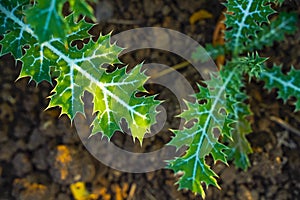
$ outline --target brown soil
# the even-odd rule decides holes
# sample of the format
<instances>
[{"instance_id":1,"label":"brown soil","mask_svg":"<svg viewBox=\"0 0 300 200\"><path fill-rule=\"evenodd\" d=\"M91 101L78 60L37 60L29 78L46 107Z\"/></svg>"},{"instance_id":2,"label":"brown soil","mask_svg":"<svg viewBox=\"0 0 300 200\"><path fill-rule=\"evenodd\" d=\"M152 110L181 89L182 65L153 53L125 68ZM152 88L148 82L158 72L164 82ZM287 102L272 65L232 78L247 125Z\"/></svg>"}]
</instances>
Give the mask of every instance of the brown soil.
<instances>
[{"instance_id":1,"label":"brown soil","mask_svg":"<svg viewBox=\"0 0 300 200\"><path fill-rule=\"evenodd\" d=\"M96 195L100 199L144 199L149 200L180 199L180 200L201 198L185 190L177 191L176 180L172 171L164 169L153 172L137 174L121 172L107 167L91 156L82 144L74 127L70 127L70 121L64 116L59 117L59 109L51 109L44 112L48 102L47 97L53 87L45 82L36 87L32 82L28 84L29 79L23 79L16 81L20 68L20 63L14 68L15 62L10 55L1 57L0 64L1 71L0 84L0 200L14 199L39 200L51 199L62 200L74 199L71 190L70 185L79 181L84 183L92 200ZM253 132L248 137L251 142L254 152L250 157L252 165L246 172L236 169L231 162L229 167L219 163L215 164L214 169L220 177L219 181L222 191L212 187L207 188L207 199L238 199L242 200L271 199L299 199L300 194L300 137L289 127L282 126L287 124L296 130L300 131L300 113L294 113L291 102L285 104L280 100L276 100L276 91L268 93L262 88L264 83L252 81L247 87L251 108L253 112L252 123ZM217 21L223 9L218 0L204 1L196 0L182 1L176 0L134 1L116 0L103 3L105 9L97 9L97 15L101 20L94 32L108 33L113 30L117 33L134 28L155 26L168 28L179 31L195 39L202 45L212 40L212 35ZM160 148L167 143L171 135L167 128L175 128L179 121L171 117L179 113L176 99L171 97L170 91L156 85L149 86L153 93L160 93L159 99L169 99L165 106L168 113L168 119L163 131L153 138L146 140L141 150L138 145L132 144L132 139L121 134L115 135L112 140L116 145L145 152ZM264 50L261 54L270 57L270 62L283 63L285 69L292 65L300 70L300 31L289 37L284 41ZM122 61L132 66L143 61L161 63L171 66L180 63L183 59L164 51L146 49L129 53L121 57ZM213 18L202 20L193 25L189 25L189 17L201 8L213 13ZM188 79L195 83L200 76L194 76L190 66L179 71ZM287 1L282 10L293 10L300 14L299 6L296 1ZM280 123L279 118L285 122Z\"/></svg>"}]
</instances>

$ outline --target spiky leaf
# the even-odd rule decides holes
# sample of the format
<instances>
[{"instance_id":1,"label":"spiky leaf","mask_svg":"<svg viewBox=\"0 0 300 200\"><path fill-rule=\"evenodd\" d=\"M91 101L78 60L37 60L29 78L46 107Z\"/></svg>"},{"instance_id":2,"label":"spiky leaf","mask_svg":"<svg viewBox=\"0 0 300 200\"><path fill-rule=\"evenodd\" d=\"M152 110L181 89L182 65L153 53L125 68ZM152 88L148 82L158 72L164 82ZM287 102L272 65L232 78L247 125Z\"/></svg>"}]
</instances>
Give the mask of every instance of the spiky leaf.
<instances>
[{"instance_id":1,"label":"spiky leaf","mask_svg":"<svg viewBox=\"0 0 300 200\"><path fill-rule=\"evenodd\" d=\"M265 83L265 87L269 90L271 90L275 88L278 89L278 98L284 99L284 103L285 102L292 97L296 98L295 106L295 110L298 111L300 110L300 70L296 70L293 66L291 69L287 74L282 73L281 68L282 67L274 65L271 69L267 69L261 74L261 78Z\"/></svg>"},{"instance_id":2,"label":"spiky leaf","mask_svg":"<svg viewBox=\"0 0 300 200\"><path fill-rule=\"evenodd\" d=\"M257 32L261 30L261 25L264 23L269 23L268 17L275 12L268 4L268 0L248 0L242 1L232 0L228 0L225 5L227 9L225 24L227 29L225 32L226 48L232 50L234 56L242 52L245 45L252 42L252 38L256 38Z\"/></svg>"},{"instance_id":3,"label":"spiky leaf","mask_svg":"<svg viewBox=\"0 0 300 200\"><path fill-rule=\"evenodd\" d=\"M111 76L102 79L106 81L107 91L101 92L101 95L94 99L94 110L99 110L101 114L96 117L93 123L94 126L92 134L99 132L103 132L110 139L113 133L112 128L120 127L118 126L122 118L126 119L127 123L131 130L131 133L134 139L137 138L141 143L145 132L149 131L150 126L155 123L155 115L158 102L153 99L153 97L136 97L136 92L131 92L137 90L144 91L143 85L147 79L144 73L140 73L142 65L138 65L128 74L126 73L125 68L114 71ZM97 89L96 85L91 85L92 89L98 90ZM116 129L120 131L120 128Z\"/></svg>"},{"instance_id":4,"label":"spiky leaf","mask_svg":"<svg viewBox=\"0 0 300 200\"><path fill-rule=\"evenodd\" d=\"M221 72L222 76L226 77L230 75L232 70L236 70L236 72L233 76L226 90L229 95L227 99L227 108L229 112L228 118L235 122L231 124L231 130L230 128L232 138L223 137L224 142L228 143L229 148L225 151L228 157L227 160L233 160L236 166L245 170L250 164L248 156L252 151L251 147L246 137L246 135L252 131L250 123L247 118L251 115L250 107L244 103L247 98L247 94L243 91L244 83L244 74L247 73L244 66L240 66L246 64L242 62L229 61Z\"/></svg>"},{"instance_id":5,"label":"spiky leaf","mask_svg":"<svg viewBox=\"0 0 300 200\"><path fill-rule=\"evenodd\" d=\"M10 52L17 59L22 57L22 48L25 44L32 43L34 39L28 31L30 25L20 26L18 22L21 22L24 18L22 10L24 6L29 4L29 2L25 0L20 0L16 1L7 1L1 2L0 9L0 35L4 34L4 38L0 42L0 44L2 47L0 55L6 54Z\"/></svg>"},{"instance_id":6,"label":"spiky leaf","mask_svg":"<svg viewBox=\"0 0 300 200\"><path fill-rule=\"evenodd\" d=\"M83 15L88 17L94 20L95 20L95 18L93 12L93 8L84 0L69 0L70 7L73 12L74 16L76 20L78 19L80 15ZM96 2L96 0L89 0L92 2Z\"/></svg>"},{"instance_id":7,"label":"spiky leaf","mask_svg":"<svg viewBox=\"0 0 300 200\"><path fill-rule=\"evenodd\" d=\"M173 169L176 172L184 171L184 175L180 179L178 183L180 188L187 188L199 194L204 198L205 194L201 184L212 185L219 187L216 180L216 175L205 162L205 157L211 155L215 161L219 160L226 163L226 156L224 152L227 148L226 146L219 142L218 137L220 135L231 138L231 132L229 126L233 121L227 118L228 112L228 105L226 99L228 96L226 93L226 89L231 82L236 72L235 70L232 70L228 77L224 77L212 75L211 80L204 82L207 84L207 88L199 86L200 91L196 96L199 101L206 99L207 102L202 104L198 103L187 103L188 109L181 114L180 117L184 118L187 122L193 119L197 119L197 122L190 128L185 128L182 130L177 130L174 137L169 144L179 148L186 144L189 148L185 155L170 162L169 168Z\"/></svg>"},{"instance_id":8,"label":"spiky leaf","mask_svg":"<svg viewBox=\"0 0 300 200\"><path fill-rule=\"evenodd\" d=\"M63 5L65 2L65 0L50 0L46 1L42 0L39 0L33 7L29 9L25 12L26 16L26 20L28 24L30 24L33 29L34 29L34 33L37 35L40 42L44 42L48 40L53 37L62 38L64 39L66 34L67 26L63 19L62 10Z\"/></svg>"},{"instance_id":9,"label":"spiky leaf","mask_svg":"<svg viewBox=\"0 0 300 200\"><path fill-rule=\"evenodd\" d=\"M120 63L118 56L122 48L110 43L110 35L100 36L95 43L92 39L80 49L70 45L73 41L91 37L87 32L91 25L82 20L76 23L73 20L73 15L68 16L63 23L67 23L70 30L75 31L75 35L67 30L67 37L58 38L63 35L55 35L55 31L62 28L61 24L56 24L55 30L53 35L53 30L55 24L48 25L46 30L51 32L51 39L46 41L42 41L48 38L42 34L39 30L33 30L24 20L23 15L17 15L16 8L22 8L20 5L15 7L0 3L0 7L1 13L0 18L1 22L6 20L14 24L14 27L7 26L7 30L1 32L9 31L14 32L15 26L32 36L28 43L23 42L30 47L22 58L23 64L19 78L27 76L39 83L44 80L51 82L51 76L50 69L56 72L56 85L50 98L49 107L61 106L62 114L68 115L72 120L77 113L83 113L83 106L82 97L85 91L90 92L94 97L94 112L97 113L96 118L93 124L94 126L93 135L99 130L109 137L117 130L120 130L120 122L124 118L134 138L138 138L141 142L145 133L155 121L156 107L160 102L151 97L135 97L139 91L145 92L143 85L147 78L141 70L141 64L127 74L125 68L117 69L112 73L107 73L105 68L102 68L103 64L115 64ZM54 15L58 15L57 9L63 1L58 2L50 1L51 5L48 3L41 3L29 10L28 14L33 16L33 12L39 13L43 21L42 13L51 13L50 18ZM99 126L98 122L104 123ZM100 119L104 121L96 121Z\"/></svg>"},{"instance_id":10,"label":"spiky leaf","mask_svg":"<svg viewBox=\"0 0 300 200\"><path fill-rule=\"evenodd\" d=\"M246 170L250 165L250 163L248 155L253 152L249 142L246 137L246 135L252 132L251 126L249 120L245 117L248 117L251 113L249 108L246 104L240 103L236 105L236 111L234 114L234 118L237 122L234 124L232 132L232 140L229 140L229 144L228 145L229 149L225 152L228 156L228 160L233 160L236 167Z\"/></svg>"},{"instance_id":11,"label":"spiky leaf","mask_svg":"<svg viewBox=\"0 0 300 200\"><path fill-rule=\"evenodd\" d=\"M246 135L252 132L251 126L249 120L246 118L251 115L251 112L249 106L242 102L241 102L234 104L234 110L231 114L232 119L236 121L237 122L233 125L232 136L232 140L228 140L229 144L228 145L229 149L225 152L228 156L228 160L233 160L236 167L246 170L250 165L250 162L248 156L251 152L252 154L252 149L246 137Z\"/></svg>"},{"instance_id":12,"label":"spiky leaf","mask_svg":"<svg viewBox=\"0 0 300 200\"><path fill-rule=\"evenodd\" d=\"M249 42L245 48L250 51L253 50L259 50L263 48L265 46L272 46L275 41L280 41L284 40L284 39L285 34L291 34L295 32L297 28L297 15L292 13L287 13L283 12L279 14L279 15L275 20L271 21L270 25L264 25L262 26L262 30L258 32L257 37L255 37L250 44Z\"/></svg>"},{"instance_id":13,"label":"spiky leaf","mask_svg":"<svg viewBox=\"0 0 300 200\"><path fill-rule=\"evenodd\" d=\"M248 54L248 56L243 57L239 57L235 58L231 61L228 63L228 67L233 69L234 67L239 68L241 74L248 74L250 79L253 77L259 78L260 74L264 71L265 68L264 65L265 61L269 58L260 57L257 52L256 53Z\"/></svg>"},{"instance_id":14,"label":"spiky leaf","mask_svg":"<svg viewBox=\"0 0 300 200\"><path fill-rule=\"evenodd\" d=\"M70 14L70 15L65 18L65 19L68 24L69 29L66 36L67 40L67 41L69 44L73 41L78 40L82 40L88 38L92 37L91 36L88 32L93 26L93 24L89 23L88 23L84 20L83 19L76 22L74 14Z\"/></svg>"}]
</instances>

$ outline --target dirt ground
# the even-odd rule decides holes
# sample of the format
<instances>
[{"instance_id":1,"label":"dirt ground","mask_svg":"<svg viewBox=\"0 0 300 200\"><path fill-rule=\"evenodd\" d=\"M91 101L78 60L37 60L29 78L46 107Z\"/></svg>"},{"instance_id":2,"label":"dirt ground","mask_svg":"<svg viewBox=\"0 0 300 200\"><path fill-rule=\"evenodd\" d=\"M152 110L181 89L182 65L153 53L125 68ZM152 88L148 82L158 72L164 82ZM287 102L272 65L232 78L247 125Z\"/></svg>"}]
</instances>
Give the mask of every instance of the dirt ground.
<instances>
[{"instance_id":1,"label":"dirt ground","mask_svg":"<svg viewBox=\"0 0 300 200\"><path fill-rule=\"evenodd\" d=\"M182 190L178 191L175 184L177 180L172 171L163 169L147 173L127 173L115 170L106 166L97 160L86 150L78 136L75 128L71 126L66 116L59 117L59 109L52 109L44 111L49 101L47 98L52 89L51 85L43 83L37 87L26 78L16 81L20 68L20 62L15 68L15 62L9 54L0 58L0 200L64 200L75 199L71 187L78 186L77 191L82 191L90 193L90 199L95 199L168 200L202 199L188 191ZM253 115L251 119L253 132L247 136L251 142L254 152L250 156L252 166L245 172L238 169L231 163L229 167L219 163L215 164L214 169L220 177L218 181L222 190L211 187L207 189L207 199L253 200L274 199L280 200L291 199L300 199L300 113L293 113L292 99L285 104L280 100L276 100L276 90L269 93L263 89L263 83L254 80L246 86ZM202 45L207 42L211 42L214 29L223 8L219 1L215 0L208 1L194 0L183 1L175 0L158 0L150 1L146 0L136 1L115 0L105 1L96 6L96 15L99 23L93 32L106 34L113 30L113 34L134 28L143 27L163 27L179 31L191 37ZM162 147L170 140L171 134L168 129L178 126L179 121L171 117L179 113L177 101L167 89L156 85L148 85L148 89L153 93L161 93L157 98L169 100L164 105L168 114L167 122L161 132L151 139L147 139L141 149L138 145L132 143L132 139L121 134L115 135L112 140L117 146L146 153ZM270 58L270 63L282 64L286 70L292 65L300 70L300 30L294 35L288 36L286 40L263 50L261 54ZM122 61L132 66L143 61L163 63L169 66L175 65L185 60L179 57L164 51L146 49L132 52L121 57ZM189 17L200 9L204 9L213 14L212 18L201 20L191 26ZM200 78L189 66L178 71L194 83ZM300 17L300 6L297 1L287 0L282 9L297 12Z\"/></svg>"}]
</instances>

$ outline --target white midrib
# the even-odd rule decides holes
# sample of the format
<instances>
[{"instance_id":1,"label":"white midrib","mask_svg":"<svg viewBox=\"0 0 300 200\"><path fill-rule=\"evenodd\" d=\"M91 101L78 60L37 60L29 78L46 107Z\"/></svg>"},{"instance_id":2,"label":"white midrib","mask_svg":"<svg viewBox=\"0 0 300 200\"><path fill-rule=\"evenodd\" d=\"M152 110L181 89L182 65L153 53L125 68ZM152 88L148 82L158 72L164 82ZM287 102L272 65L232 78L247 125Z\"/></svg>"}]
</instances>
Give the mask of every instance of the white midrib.
<instances>
[{"instance_id":1,"label":"white midrib","mask_svg":"<svg viewBox=\"0 0 300 200\"><path fill-rule=\"evenodd\" d=\"M239 26L238 30L236 35L237 35L236 39L235 40L234 51L235 53L238 47L239 41L239 40L242 30L244 27L245 22L249 13L249 11L252 5L253 1L254 0L250 0L247 6L246 10L244 10L244 12L242 13L244 13L241 23L238 23L243 25L244 26Z\"/></svg>"},{"instance_id":2,"label":"white midrib","mask_svg":"<svg viewBox=\"0 0 300 200\"><path fill-rule=\"evenodd\" d=\"M274 29L273 29L269 32L268 33L263 35L260 39L261 40L257 40L253 46L258 45L256 44L260 43L260 41L263 41L269 38L273 35L276 34L277 30L280 30L281 28L285 28L287 24L291 21L293 20L291 19L287 20L285 20L278 26Z\"/></svg>"},{"instance_id":3,"label":"white midrib","mask_svg":"<svg viewBox=\"0 0 300 200\"><path fill-rule=\"evenodd\" d=\"M46 22L43 29L43 33L45 34L45 31L46 33L48 27L49 27L51 16L51 12L53 12L52 10L56 9L55 8L55 4L56 0L52 0L51 3L50 7L48 9L49 13L47 15Z\"/></svg>"},{"instance_id":4,"label":"white midrib","mask_svg":"<svg viewBox=\"0 0 300 200\"><path fill-rule=\"evenodd\" d=\"M103 92L105 94L116 100L119 103L126 108L132 113L146 120L146 116L136 111L129 105L117 96L111 92L107 89L106 88L103 83L100 82L92 76L86 71L84 70L79 66L78 66L76 62L65 55L53 46L48 42L44 42L42 45L45 47L49 48L50 50L61 58L69 64L70 68L70 72L71 72L75 69L79 72L89 80L98 86ZM8 17L18 24L20 27L24 27L24 30L30 34L36 39L38 40L37 34L36 36L34 32L28 25L25 24L12 13L0 4L0 11L2 12ZM71 86L73 87L74 86L74 81L72 77ZM73 94L73 88L72 87L72 94ZM73 99L73 95L72 96L72 100Z\"/></svg>"},{"instance_id":5,"label":"white midrib","mask_svg":"<svg viewBox=\"0 0 300 200\"><path fill-rule=\"evenodd\" d=\"M204 125L203 129L204 133L208 127L210 121L213 115L211 114L214 112L212 112L216 107L218 100L226 89L226 87L231 79L235 72L235 70L232 70L230 74L226 79L225 84L224 82L222 86L220 89L217 94L216 99L213 104L211 108L208 116L206 120ZM197 146L197 149L194 155L196 160L195 161L193 168L193 180L195 177L196 172L197 174L197 163L199 163L202 169L204 168L202 164L199 159L200 149L201 151L201 145L204 139L205 134L202 134L199 142Z\"/></svg>"},{"instance_id":6,"label":"white midrib","mask_svg":"<svg viewBox=\"0 0 300 200\"><path fill-rule=\"evenodd\" d=\"M285 82L278 78L272 75L274 74L270 73L262 72L262 76L263 75L268 77L273 80L271 81L275 81L274 80L278 82L286 87L289 87L298 92L300 92L300 88L299 88L295 86L289 82Z\"/></svg>"}]
</instances>

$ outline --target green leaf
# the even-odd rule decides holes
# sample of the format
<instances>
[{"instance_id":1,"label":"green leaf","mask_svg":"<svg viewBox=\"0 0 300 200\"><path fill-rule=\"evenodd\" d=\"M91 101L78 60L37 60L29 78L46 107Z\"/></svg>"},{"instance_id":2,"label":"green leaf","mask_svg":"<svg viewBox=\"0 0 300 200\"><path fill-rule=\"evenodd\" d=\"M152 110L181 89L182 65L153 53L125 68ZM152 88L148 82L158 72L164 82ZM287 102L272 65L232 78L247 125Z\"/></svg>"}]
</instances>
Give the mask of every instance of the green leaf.
<instances>
[{"instance_id":1,"label":"green leaf","mask_svg":"<svg viewBox=\"0 0 300 200\"><path fill-rule=\"evenodd\" d=\"M28 77L28 76L33 80L38 83L39 83L45 80L52 84L52 82L50 72L50 65L54 66L55 64L51 58L56 57L52 53L43 46L41 46L37 43L33 45L32 45L29 50L27 50L25 55L20 59L23 63L23 65L20 73L19 78Z\"/></svg>"},{"instance_id":2,"label":"green leaf","mask_svg":"<svg viewBox=\"0 0 300 200\"><path fill-rule=\"evenodd\" d=\"M4 34L4 38L0 42L1 47L2 45L0 56L5 54L10 53L17 59L21 58L23 54L22 52L22 48L25 44L32 43L34 39L31 34L26 30L30 27L28 25L20 26L18 22L22 22L24 16L22 13L22 8L30 2L23 0L24 1L19 0L20 1L11 1L13 2L7 1L3 2L3 4L0 4L0 35Z\"/></svg>"},{"instance_id":3,"label":"green leaf","mask_svg":"<svg viewBox=\"0 0 300 200\"><path fill-rule=\"evenodd\" d=\"M62 9L63 5L65 2L65 0L39 0L34 6L26 11L25 10L27 24L30 24L38 38L41 43L46 41L52 38L52 37L64 39L66 35L66 31L67 27L63 20Z\"/></svg>"},{"instance_id":4,"label":"green leaf","mask_svg":"<svg viewBox=\"0 0 300 200\"><path fill-rule=\"evenodd\" d=\"M273 21L271 21L270 25L264 25L262 26L262 30L258 32L257 37L256 36L250 44L249 42L247 47L244 47L250 51L253 50L258 50L263 49L264 46L272 46L275 41L280 41L284 40L285 33L286 34L292 34L296 31L297 27L297 15L292 13L287 13L283 12L279 14L279 16Z\"/></svg>"},{"instance_id":5,"label":"green leaf","mask_svg":"<svg viewBox=\"0 0 300 200\"><path fill-rule=\"evenodd\" d=\"M75 18L74 14L70 14L70 15L65 18L65 19L68 24L69 29L66 36L67 37L67 41L70 45L72 41L78 40L82 40L87 38L91 38L91 36L88 32L94 25L90 23L88 23L84 20L83 19L77 22L75 22Z\"/></svg>"},{"instance_id":6,"label":"green leaf","mask_svg":"<svg viewBox=\"0 0 300 200\"><path fill-rule=\"evenodd\" d=\"M276 4L280 6L284 3L285 0L269 0L270 2L274 2Z\"/></svg>"},{"instance_id":7,"label":"green leaf","mask_svg":"<svg viewBox=\"0 0 300 200\"><path fill-rule=\"evenodd\" d=\"M73 12L74 16L74 17L76 20L78 19L80 15L86 16L95 21L96 20L93 13L93 8L84 0L69 0L70 7L72 12ZM92 1L96 2L95 0Z\"/></svg>"},{"instance_id":8,"label":"green leaf","mask_svg":"<svg viewBox=\"0 0 300 200\"><path fill-rule=\"evenodd\" d=\"M23 62L20 78L27 76L39 83L44 80L51 82L51 71L55 72L56 80L56 85L50 98L50 102L48 107L61 107L62 114L66 114L72 121L77 113L83 113L83 104L82 97L85 91L90 92L94 97L94 112L97 113L95 121L93 123L94 128L92 134L100 131L109 138L116 130L120 130L120 123L123 118L126 121L134 139L137 138L141 142L144 135L155 122L156 108L160 102L155 100L153 96L141 97L136 97L136 93L147 91L142 87L148 77L141 71L141 65L137 66L131 71L127 73L125 68L117 69L113 73L108 73L102 66L106 64L112 65L121 63L118 58L119 53L123 50L115 44L110 44L110 35L100 36L96 42L92 41L90 36L87 32L92 25L82 20L76 23L73 20L75 16L71 15L64 19L70 29L76 33L75 35L68 31L66 37L67 41L63 38L51 37L51 39L40 43L38 34L34 31L36 31L40 34L39 30L34 30L19 17L15 15L14 7L10 7L0 3L1 15L1 19L9 20L25 32L31 35L32 39L27 45L30 47L21 59ZM71 44L74 40L78 40L90 37L90 41L86 44L80 50L76 47L72 47ZM48 4L43 2L33 9L43 8L40 12L49 11L49 13L55 14L52 7L47 8ZM55 0L50 2L57 7L61 2L55 4ZM31 8L29 13L34 11Z\"/></svg>"},{"instance_id":9,"label":"green leaf","mask_svg":"<svg viewBox=\"0 0 300 200\"><path fill-rule=\"evenodd\" d=\"M60 106L62 109L62 114L67 114L72 120L77 112L83 113L83 103L81 99L85 90L88 91L94 95L94 112L98 112L96 119L93 123L94 127L93 134L100 131L110 138L114 131L120 130L120 122L123 117L126 121L131 131L133 137L138 138L141 142L145 133L155 121L153 120L151 115L156 114L155 109L159 101L154 101L153 97L147 97L135 98L136 91L143 91L142 86L148 78L140 72L141 65L128 74L125 72L125 68L117 70L112 73L107 73L105 69L100 67L105 63L112 64L121 63L117 58L119 53L122 49L114 45L110 45L110 35L100 36L97 42L90 41L83 49L71 48L66 51L63 43L56 41L52 43L46 43L47 48L58 56L55 62L59 64L59 69L63 75L59 76L57 80L57 84L54 90L55 94L51 96L49 107Z\"/></svg>"},{"instance_id":10,"label":"green leaf","mask_svg":"<svg viewBox=\"0 0 300 200\"><path fill-rule=\"evenodd\" d=\"M249 120L248 122L247 117L251 115L251 112L249 106L242 102L241 102L234 104L234 112L231 113L231 118L237 122L233 124L232 135L232 140L226 140L230 143L228 145L229 149L226 151L227 157L228 155L228 160L234 160L234 164L239 168L245 170L250 166L250 162L248 156L248 154L252 153L252 149L246 137L246 135L252 132L251 126Z\"/></svg>"},{"instance_id":11,"label":"green leaf","mask_svg":"<svg viewBox=\"0 0 300 200\"><path fill-rule=\"evenodd\" d=\"M228 95L227 102L227 108L229 113L228 117L232 122L230 131L231 133L231 138L223 137L224 142L228 143L228 149L225 151L229 161L233 159L236 166L243 169L247 169L250 165L248 154L252 153L252 150L248 141L247 140L246 135L252 132L250 122L246 119L252 114L248 105L244 103L247 98L247 94L243 91L244 85L244 75L245 71L241 69L240 63L231 61L221 70L222 77L228 77L231 73L231 71L236 70L236 71L226 89Z\"/></svg>"},{"instance_id":12,"label":"green leaf","mask_svg":"<svg viewBox=\"0 0 300 200\"><path fill-rule=\"evenodd\" d=\"M5 1L1 2L0 13L0 34L2 35L8 31L14 30L15 29L17 24L13 21L15 20L11 20L10 17L16 17L16 19L22 20L24 16L22 12L22 9L24 6L29 4L29 1L27 0L16 0L12 1Z\"/></svg>"},{"instance_id":13,"label":"green leaf","mask_svg":"<svg viewBox=\"0 0 300 200\"><path fill-rule=\"evenodd\" d=\"M227 118L228 112L228 106L226 89L231 83L236 72L236 70L231 70L227 77L212 75L210 80L205 82L208 87L199 86L200 92L196 94L197 101L196 103L187 103L188 109L181 114L180 116L188 122L193 119L197 119L197 122L190 128L174 131L175 135L172 139L169 144L179 148L185 145L189 147L189 148L184 156L171 161L168 167L176 172L184 172L184 174L179 181L179 188L187 188L194 192L199 193L204 198L205 194L201 183L205 183L206 186L213 185L219 187L215 178L216 175L205 162L205 157L211 155L216 163L217 159L227 164L226 154L224 152L229 148L218 141L218 135L225 136L231 139L231 130L229 125L234 122ZM200 104L198 102L205 99L207 103Z\"/></svg>"},{"instance_id":14,"label":"green leaf","mask_svg":"<svg viewBox=\"0 0 300 200\"><path fill-rule=\"evenodd\" d=\"M261 73L263 72L265 68L264 65L265 61L269 58L264 58L259 56L257 52L256 53L248 54L248 56L244 57L239 57L235 58L231 61L228 63L228 67L232 68L236 67L239 68L243 75L244 74L248 74L249 76L249 82L253 76L254 77L259 78Z\"/></svg>"},{"instance_id":15,"label":"green leaf","mask_svg":"<svg viewBox=\"0 0 300 200\"><path fill-rule=\"evenodd\" d=\"M37 81L35 82L39 83L45 80L49 82L52 83L50 71L50 67L56 65L57 60L59 57L51 51L45 46L46 42L41 45L38 43L37 36L33 35L36 38L27 44L31 44L30 49L26 51L26 53L21 59L24 64L21 70L20 76L19 78L30 76L32 80ZM86 38L90 38L92 36L87 32L92 26L92 24L88 23L83 20L81 20L75 24L73 15L72 14L65 18L69 25L69 29L74 32L67 35L67 40L69 45L71 45L72 41L78 40ZM56 44L59 44L59 39L51 39L52 43L56 42ZM77 49L72 47L70 52L77 53ZM59 47L63 52L66 47L60 44ZM21 26L26 26L25 24ZM69 52L64 52L67 54ZM59 68L55 70L60 70ZM89 45L85 46L88 47Z\"/></svg>"},{"instance_id":16,"label":"green leaf","mask_svg":"<svg viewBox=\"0 0 300 200\"><path fill-rule=\"evenodd\" d=\"M278 66L274 65L272 69L267 69L261 74L261 78L265 83L265 87L269 90L271 90L275 88L278 89L278 98L284 99L284 103L285 102L292 97L296 97L295 108L296 106L295 111L299 111L300 109L300 70L296 70L293 66L291 69L287 74L282 73L281 68L282 67Z\"/></svg>"},{"instance_id":17,"label":"green leaf","mask_svg":"<svg viewBox=\"0 0 300 200\"><path fill-rule=\"evenodd\" d=\"M242 111L237 111L235 114L235 120L238 120L237 121L234 126L234 128L232 132L232 140L229 140L229 142L228 146L229 148L227 152L226 150L227 157L228 155L228 160L234 160L234 164L239 168L246 170L250 165L250 163L248 155L252 153L252 149L246 137L246 135L252 132L251 126L249 121L245 118L251 114L249 107L245 104L239 103L241 104L237 104L238 109Z\"/></svg>"},{"instance_id":18,"label":"green leaf","mask_svg":"<svg viewBox=\"0 0 300 200\"><path fill-rule=\"evenodd\" d=\"M141 143L145 132L149 131L151 124L155 124L155 118L151 117L156 115L156 108L159 102L153 99L155 97L141 97L137 98L135 92L138 88L140 91L144 91L143 85L148 78L141 71L142 65L139 65L127 74L124 68L114 71L107 79L103 77L102 79L105 80L107 87L107 92L102 92L100 97L98 92L97 98L94 98L94 110L99 110L101 114L96 117L93 123L94 126L92 134L99 132L103 132L110 139L113 132L109 129L119 127L119 124L123 118L127 121L128 125L131 129L131 133L134 139L137 138ZM96 85L91 88L97 91ZM106 125L110 123L110 127Z\"/></svg>"},{"instance_id":19,"label":"green leaf","mask_svg":"<svg viewBox=\"0 0 300 200\"><path fill-rule=\"evenodd\" d=\"M234 55L237 55L242 52L247 44L252 42L252 38L256 38L257 32L261 30L261 25L264 23L269 23L268 17L275 12L268 3L268 0L248 0L242 1L232 0L228 0L225 4L227 11L225 23L227 30L225 31L226 49L231 49Z\"/></svg>"}]
</instances>

